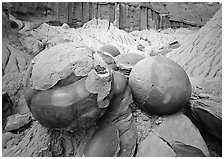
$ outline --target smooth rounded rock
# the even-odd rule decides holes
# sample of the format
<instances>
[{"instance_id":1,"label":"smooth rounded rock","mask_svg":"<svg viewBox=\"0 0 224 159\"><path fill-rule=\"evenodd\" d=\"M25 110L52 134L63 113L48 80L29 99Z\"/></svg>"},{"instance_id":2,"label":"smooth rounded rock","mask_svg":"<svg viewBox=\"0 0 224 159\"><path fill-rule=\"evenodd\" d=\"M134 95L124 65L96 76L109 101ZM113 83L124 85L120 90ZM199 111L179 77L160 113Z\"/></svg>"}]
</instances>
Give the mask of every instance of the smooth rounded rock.
<instances>
[{"instance_id":1,"label":"smooth rounded rock","mask_svg":"<svg viewBox=\"0 0 224 159\"><path fill-rule=\"evenodd\" d=\"M115 46L111 45L106 45L98 49L100 50L100 51L109 53L110 54L114 57L118 56L120 53L120 52Z\"/></svg>"},{"instance_id":2,"label":"smooth rounded rock","mask_svg":"<svg viewBox=\"0 0 224 159\"><path fill-rule=\"evenodd\" d=\"M125 53L120 55L119 55L115 57L115 60L118 65L123 65L134 66L135 64L145 58L144 57L144 56L141 55L137 53Z\"/></svg>"},{"instance_id":3,"label":"smooth rounded rock","mask_svg":"<svg viewBox=\"0 0 224 159\"><path fill-rule=\"evenodd\" d=\"M148 57L142 60L135 65L132 70L130 74L129 83L131 87L135 103L143 109L148 112L154 114L162 115L175 113L186 105L191 95L192 89L190 81L186 73L183 68L173 61L164 57L160 56L155 56L153 57Z\"/></svg>"},{"instance_id":4,"label":"smooth rounded rock","mask_svg":"<svg viewBox=\"0 0 224 159\"><path fill-rule=\"evenodd\" d=\"M119 133L118 129L114 126L113 125L109 125L109 126L99 128L93 135L91 139L87 143L84 150L84 156L87 157L116 157L120 149Z\"/></svg>"}]
</instances>

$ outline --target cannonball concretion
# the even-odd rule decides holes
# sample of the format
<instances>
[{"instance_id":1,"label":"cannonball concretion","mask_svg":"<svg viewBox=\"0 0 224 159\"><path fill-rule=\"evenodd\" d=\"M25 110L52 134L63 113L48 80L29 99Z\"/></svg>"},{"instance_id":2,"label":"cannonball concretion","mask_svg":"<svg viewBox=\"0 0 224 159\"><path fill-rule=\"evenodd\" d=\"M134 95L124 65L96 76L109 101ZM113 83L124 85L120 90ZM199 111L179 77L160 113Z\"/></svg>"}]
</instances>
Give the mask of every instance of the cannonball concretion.
<instances>
[{"instance_id":1,"label":"cannonball concretion","mask_svg":"<svg viewBox=\"0 0 224 159\"><path fill-rule=\"evenodd\" d=\"M100 48L99 49L100 51L109 53L110 54L114 57L118 56L120 53L120 52L115 46L111 45L105 45Z\"/></svg>"},{"instance_id":2,"label":"cannonball concretion","mask_svg":"<svg viewBox=\"0 0 224 159\"><path fill-rule=\"evenodd\" d=\"M185 106L189 100L192 92L192 89L190 81L186 73L180 65L173 61L167 58L160 56L155 56L153 57L148 57L138 62L133 68L130 74L129 83L135 103L144 110L152 114L162 115L166 115L171 114L176 112Z\"/></svg>"},{"instance_id":3,"label":"cannonball concretion","mask_svg":"<svg viewBox=\"0 0 224 159\"><path fill-rule=\"evenodd\" d=\"M112 97L111 94L112 83L113 79L112 70L102 58L90 49L84 45L72 43L63 43L44 50L35 57L29 67L27 72L24 95L27 104L35 119L44 126L55 129L61 129L71 131L83 128L88 128L94 125L99 118L104 114L106 108L109 104Z\"/></svg>"}]
</instances>

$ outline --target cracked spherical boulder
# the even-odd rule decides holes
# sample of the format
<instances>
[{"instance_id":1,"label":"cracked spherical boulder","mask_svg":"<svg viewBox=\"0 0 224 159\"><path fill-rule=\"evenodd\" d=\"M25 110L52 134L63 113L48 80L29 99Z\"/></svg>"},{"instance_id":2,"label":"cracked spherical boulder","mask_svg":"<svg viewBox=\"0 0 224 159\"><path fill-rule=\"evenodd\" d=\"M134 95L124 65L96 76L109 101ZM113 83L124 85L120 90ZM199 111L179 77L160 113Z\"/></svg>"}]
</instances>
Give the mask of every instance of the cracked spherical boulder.
<instances>
[{"instance_id":1,"label":"cracked spherical boulder","mask_svg":"<svg viewBox=\"0 0 224 159\"><path fill-rule=\"evenodd\" d=\"M110 54L114 57L118 56L120 53L120 52L115 46L111 45L105 45L100 48L99 49L100 51L109 53Z\"/></svg>"},{"instance_id":2,"label":"cracked spherical boulder","mask_svg":"<svg viewBox=\"0 0 224 159\"><path fill-rule=\"evenodd\" d=\"M50 128L67 130L70 131L74 131L81 128L88 128L94 125L98 119L102 116L110 102L111 92L112 73L111 69L100 56L94 56L95 53L90 49L84 45L73 43L64 43L52 47L43 51L35 57L29 67L27 73L24 95L27 104L34 117L43 125Z\"/></svg>"},{"instance_id":3,"label":"cracked spherical boulder","mask_svg":"<svg viewBox=\"0 0 224 159\"><path fill-rule=\"evenodd\" d=\"M160 56L156 56L152 57L148 57L142 60L135 65L130 74L129 83L131 87L134 100L136 104L146 111L153 114L163 115L175 113L186 105L191 95L192 89L191 84L187 75L183 68L173 61L164 57Z\"/></svg>"}]
</instances>

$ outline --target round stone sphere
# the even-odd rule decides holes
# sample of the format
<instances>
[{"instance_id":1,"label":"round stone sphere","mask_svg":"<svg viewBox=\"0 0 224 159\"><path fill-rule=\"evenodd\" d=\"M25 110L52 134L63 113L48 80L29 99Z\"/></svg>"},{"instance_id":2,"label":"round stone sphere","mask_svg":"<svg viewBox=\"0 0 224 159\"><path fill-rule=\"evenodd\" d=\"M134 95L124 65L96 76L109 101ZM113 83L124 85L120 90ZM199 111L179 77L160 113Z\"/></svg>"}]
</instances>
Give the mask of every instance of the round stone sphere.
<instances>
[{"instance_id":1,"label":"round stone sphere","mask_svg":"<svg viewBox=\"0 0 224 159\"><path fill-rule=\"evenodd\" d=\"M186 73L180 65L173 61L167 58L160 56L155 56L153 57L148 57L138 62L133 68L130 74L129 82L134 100L135 103L148 113L160 115L166 115L171 114L176 112L185 106L189 100L192 92L192 89L190 81Z\"/></svg>"},{"instance_id":2,"label":"round stone sphere","mask_svg":"<svg viewBox=\"0 0 224 159\"><path fill-rule=\"evenodd\" d=\"M103 47L99 48L100 51L109 53L110 54L114 57L118 56L120 53L120 52L115 46L111 45L104 45Z\"/></svg>"},{"instance_id":3,"label":"round stone sphere","mask_svg":"<svg viewBox=\"0 0 224 159\"><path fill-rule=\"evenodd\" d=\"M122 65L126 65L133 66L138 62L143 59L144 59L144 56L137 53L123 53L125 54L121 54L117 56L114 58L117 64Z\"/></svg>"}]
</instances>

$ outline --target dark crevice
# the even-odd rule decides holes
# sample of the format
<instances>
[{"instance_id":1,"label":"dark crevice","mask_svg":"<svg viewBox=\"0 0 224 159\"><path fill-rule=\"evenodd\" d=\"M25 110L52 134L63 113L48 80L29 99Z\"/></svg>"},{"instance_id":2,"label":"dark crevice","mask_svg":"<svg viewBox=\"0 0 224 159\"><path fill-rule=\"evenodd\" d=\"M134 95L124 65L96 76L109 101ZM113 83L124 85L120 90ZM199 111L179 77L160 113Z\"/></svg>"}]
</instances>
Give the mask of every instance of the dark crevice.
<instances>
[{"instance_id":1,"label":"dark crevice","mask_svg":"<svg viewBox=\"0 0 224 159\"><path fill-rule=\"evenodd\" d=\"M138 143L136 141L135 151L134 149L133 157L136 157L138 150Z\"/></svg>"},{"instance_id":2,"label":"dark crevice","mask_svg":"<svg viewBox=\"0 0 224 159\"><path fill-rule=\"evenodd\" d=\"M6 46L7 51L8 49L9 54L6 62L5 67L7 66L11 55L12 54L9 48ZM5 69L4 67L3 69Z\"/></svg>"},{"instance_id":3,"label":"dark crevice","mask_svg":"<svg viewBox=\"0 0 224 159\"><path fill-rule=\"evenodd\" d=\"M111 25L109 20L109 23L107 31L111 30L110 29L110 25Z\"/></svg>"},{"instance_id":4,"label":"dark crevice","mask_svg":"<svg viewBox=\"0 0 224 159\"><path fill-rule=\"evenodd\" d=\"M164 141L171 149L175 152L172 147L170 143L160 136L157 136Z\"/></svg>"},{"instance_id":5,"label":"dark crevice","mask_svg":"<svg viewBox=\"0 0 224 159\"><path fill-rule=\"evenodd\" d=\"M15 63L19 73L20 72L22 72L20 70L18 61L16 57L15 58Z\"/></svg>"},{"instance_id":6,"label":"dark crevice","mask_svg":"<svg viewBox=\"0 0 224 159\"><path fill-rule=\"evenodd\" d=\"M14 21L10 21L10 27L14 29L19 27L17 23Z\"/></svg>"}]
</instances>

